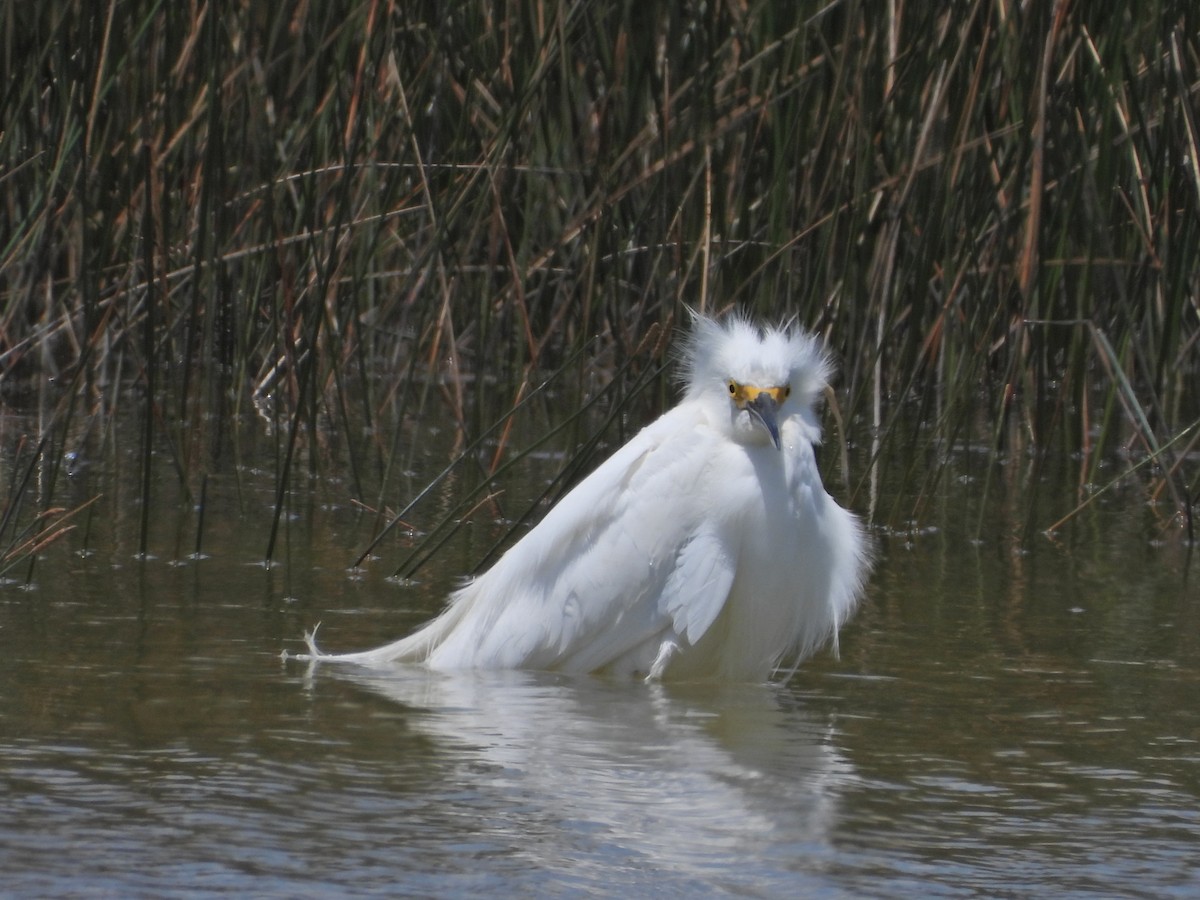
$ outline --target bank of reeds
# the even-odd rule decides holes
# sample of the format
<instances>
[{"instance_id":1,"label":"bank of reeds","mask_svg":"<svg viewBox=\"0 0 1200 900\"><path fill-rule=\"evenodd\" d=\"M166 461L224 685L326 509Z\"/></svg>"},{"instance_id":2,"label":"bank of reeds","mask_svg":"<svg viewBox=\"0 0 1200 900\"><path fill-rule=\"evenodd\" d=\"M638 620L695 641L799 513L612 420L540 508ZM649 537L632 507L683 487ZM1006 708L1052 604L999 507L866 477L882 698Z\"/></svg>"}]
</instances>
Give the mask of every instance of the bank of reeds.
<instances>
[{"instance_id":1,"label":"bank of reeds","mask_svg":"<svg viewBox=\"0 0 1200 900\"><path fill-rule=\"evenodd\" d=\"M734 305L767 318L795 317L823 334L842 359L837 409L849 432L885 459L891 446L911 444L908 500L875 514L883 520L919 519L955 446L984 445L1001 454L1077 453L1080 485L1097 481L1099 460L1123 450L1153 495L1171 499L1165 519L1188 520L1196 488L1197 336L1200 332L1200 14L1191 0L934 4L747 0L682 4L356 0L292 5L51 0L4 6L0 58L0 399L12 409L41 404L45 432L22 446L6 432L6 505L0 547L22 548L55 502L55 466L72 448L66 434L96 434L120 407L140 407L146 483L153 465L172 467L189 492L228 457L234 417L256 409L276 433L280 509L302 455L311 465L321 434L344 436L356 491L371 505L402 450L398 421L431 401L446 404L468 446L570 359L593 376L567 375L566 406L581 407L603 387L606 409L619 408L633 385L657 384L665 339L685 303L712 312ZM36 450L50 470L34 499L20 473ZM872 469L861 465L847 483L862 506Z\"/></svg>"}]
</instances>

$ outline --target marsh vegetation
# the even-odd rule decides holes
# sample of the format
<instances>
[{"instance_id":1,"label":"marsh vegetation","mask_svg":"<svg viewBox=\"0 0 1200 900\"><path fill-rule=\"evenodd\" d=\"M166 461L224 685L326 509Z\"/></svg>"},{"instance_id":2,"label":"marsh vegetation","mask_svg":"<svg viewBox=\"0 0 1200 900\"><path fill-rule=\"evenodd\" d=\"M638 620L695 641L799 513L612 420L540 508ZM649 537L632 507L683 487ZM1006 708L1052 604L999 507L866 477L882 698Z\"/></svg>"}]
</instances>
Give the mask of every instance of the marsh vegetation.
<instances>
[{"instance_id":1,"label":"marsh vegetation","mask_svg":"<svg viewBox=\"0 0 1200 900\"><path fill-rule=\"evenodd\" d=\"M595 462L596 452L670 403L669 350L687 306L798 320L823 335L840 359L825 466L844 498L887 529L918 528L931 517L951 458L979 456L977 490L1008 495L1024 509L1046 459L1077 484L1079 505L1108 485L1132 486L1131 502L1149 502L1154 535L1190 541L1197 480L1197 338L1200 333L1200 22L1193 2L770 3L600 4L547 0L505 4L362 1L278 5L55 1L5 5L0 100L0 368L1 568L30 564L47 542L88 520L90 497L66 490L66 469L81 459L131 457L141 476L139 547L153 530L148 493L165 478L199 521L209 477L245 466L248 445L274 469L276 525L308 477L339 470L378 537L420 491L408 484L414 419L451 423L441 459L469 471L479 487L420 528L430 539L396 569L418 565L526 454L551 447L563 460L549 496ZM901 467L906 490L882 507L871 487L883 466ZM1016 516L1025 538L1072 516L1070 504L1045 517ZM543 437L515 444L512 420ZM276 555L276 526L261 551Z\"/></svg>"}]
</instances>

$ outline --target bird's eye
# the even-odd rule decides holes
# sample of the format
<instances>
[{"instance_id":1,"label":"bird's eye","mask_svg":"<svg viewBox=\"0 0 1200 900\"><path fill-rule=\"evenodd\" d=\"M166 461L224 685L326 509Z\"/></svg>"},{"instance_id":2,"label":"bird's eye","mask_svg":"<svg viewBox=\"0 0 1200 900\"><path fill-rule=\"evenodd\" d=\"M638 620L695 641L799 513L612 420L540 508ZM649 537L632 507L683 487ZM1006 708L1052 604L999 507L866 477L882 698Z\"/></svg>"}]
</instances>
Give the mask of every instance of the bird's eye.
<instances>
[{"instance_id":1,"label":"bird's eye","mask_svg":"<svg viewBox=\"0 0 1200 900\"><path fill-rule=\"evenodd\" d=\"M737 391L737 387L736 382L732 381L728 381L728 390L731 395L735 395Z\"/></svg>"},{"instance_id":2,"label":"bird's eye","mask_svg":"<svg viewBox=\"0 0 1200 900\"><path fill-rule=\"evenodd\" d=\"M791 392L790 385L785 385L782 389L782 398L785 399L789 397Z\"/></svg>"}]
</instances>

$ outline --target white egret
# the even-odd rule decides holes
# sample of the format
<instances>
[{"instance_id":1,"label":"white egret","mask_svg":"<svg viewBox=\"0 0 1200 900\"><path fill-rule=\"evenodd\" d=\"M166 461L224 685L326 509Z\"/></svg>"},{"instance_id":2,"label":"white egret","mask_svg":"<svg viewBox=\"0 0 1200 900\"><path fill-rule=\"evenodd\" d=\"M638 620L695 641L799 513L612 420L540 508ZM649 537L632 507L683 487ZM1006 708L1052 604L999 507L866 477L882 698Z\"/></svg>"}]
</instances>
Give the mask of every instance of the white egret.
<instances>
[{"instance_id":1,"label":"white egret","mask_svg":"<svg viewBox=\"0 0 1200 900\"><path fill-rule=\"evenodd\" d=\"M455 592L446 610L412 635L373 650L337 655L323 654L308 634L309 658L366 664L421 663L438 670L524 668L676 679L765 680L782 662L799 662L836 637L857 601L867 564L866 542L857 520L831 498L822 485L813 451L821 433L814 405L826 384L831 364L814 337L793 328L761 328L737 316L718 322L697 314L685 357L686 392L681 402L635 436L563 498L489 570Z\"/></svg>"}]
</instances>

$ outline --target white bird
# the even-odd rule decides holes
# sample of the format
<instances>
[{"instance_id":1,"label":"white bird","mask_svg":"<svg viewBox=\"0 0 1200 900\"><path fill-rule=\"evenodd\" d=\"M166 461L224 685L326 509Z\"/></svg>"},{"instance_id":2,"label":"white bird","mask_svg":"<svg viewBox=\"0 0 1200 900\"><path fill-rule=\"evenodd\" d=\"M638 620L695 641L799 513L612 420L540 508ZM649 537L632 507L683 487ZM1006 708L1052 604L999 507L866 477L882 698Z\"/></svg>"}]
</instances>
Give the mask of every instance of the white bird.
<instances>
[{"instance_id":1,"label":"white bird","mask_svg":"<svg viewBox=\"0 0 1200 900\"><path fill-rule=\"evenodd\" d=\"M814 337L793 328L762 328L735 316L720 322L698 315L685 352L686 392L681 402L630 440L569 493L488 571L455 592L447 609L412 635L373 650L337 655L322 654L309 633L307 658L367 664L420 663L437 670L524 668L662 679L766 680L785 661L797 664L836 636L856 604L867 566L867 544L856 518L837 504L823 487L813 453L821 433L814 405L826 385L832 366Z\"/></svg>"}]
</instances>

